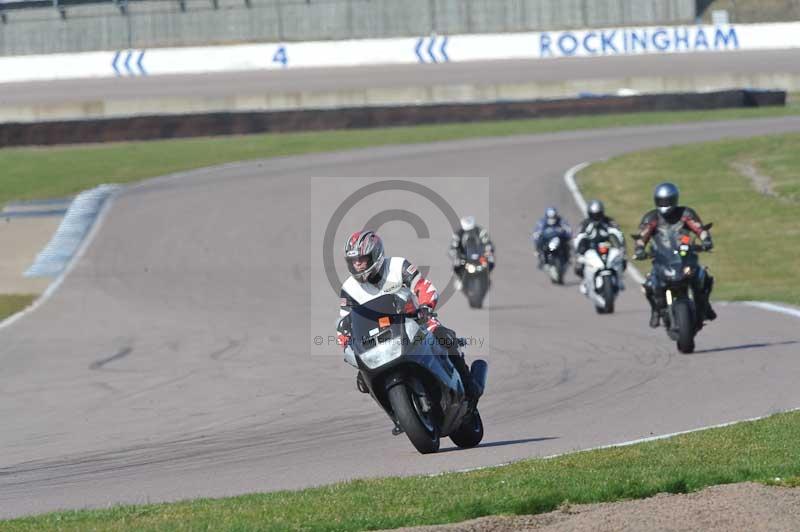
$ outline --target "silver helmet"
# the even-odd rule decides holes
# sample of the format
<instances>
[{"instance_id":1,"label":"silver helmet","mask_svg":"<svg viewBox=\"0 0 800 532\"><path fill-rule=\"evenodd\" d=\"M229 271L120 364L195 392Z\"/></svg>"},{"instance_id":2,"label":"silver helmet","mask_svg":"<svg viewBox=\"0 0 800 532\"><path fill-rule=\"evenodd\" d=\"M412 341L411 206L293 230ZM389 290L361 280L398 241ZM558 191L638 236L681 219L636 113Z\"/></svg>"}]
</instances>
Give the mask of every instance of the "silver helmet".
<instances>
[{"instance_id":1,"label":"silver helmet","mask_svg":"<svg viewBox=\"0 0 800 532\"><path fill-rule=\"evenodd\" d=\"M599 221L603 219L604 215L604 204L599 200L594 199L590 202L587 207L587 213L589 218L593 221Z\"/></svg>"},{"instance_id":2,"label":"silver helmet","mask_svg":"<svg viewBox=\"0 0 800 532\"><path fill-rule=\"evenodd\" d=\"M463 231L470 231L475 228L476 224L475 216L465 216L460 219L460 224Z\"/></svg>"},{"instance_id":3,"label":"silver helmet","mask_svg":"<svg viewBox=\"0 0 800 532\"><path fill-rule=\"evenodd\" d=\"M663 215L668 215L674 208L678 206L679 196L679 191L676 185L666 182L658 185L654 191L654 202L659 211Z\"/></svg>"}]
</instances>

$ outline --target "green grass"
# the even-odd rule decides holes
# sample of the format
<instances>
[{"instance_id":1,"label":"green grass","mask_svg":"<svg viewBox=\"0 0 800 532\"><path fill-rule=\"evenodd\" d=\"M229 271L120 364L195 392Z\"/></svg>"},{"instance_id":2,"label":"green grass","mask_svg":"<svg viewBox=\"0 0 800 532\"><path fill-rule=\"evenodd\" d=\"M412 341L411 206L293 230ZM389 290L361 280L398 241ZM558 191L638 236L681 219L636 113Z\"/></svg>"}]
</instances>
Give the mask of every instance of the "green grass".
<instances>
[{"instance_id":1,"label":"green grass","mask_svg":"<svg viewBox=\"0 0 800 532\"><path fill-rule=\"evenodd\" d=\"M30 305L37 296L30 294L16 294L8 295L0 294L0 321Z\"/></svg>"},{"instance_id":2,"label":"green grass","mask_svg":"<svg viewBox=\"0 0 800 532\"><path fill-rule=\"evenodd\" d=\"M666 180L674 181L681 189L681 203L695 208L705 223L714 222L715 253L701 256L703 263L709 266L716 278L714 298L730 300L768 300L800 304L800 194L800 134L789 134L664 148L621 156L590 166L578 175L579 185L587 198L600 198L605 202L607 212L621 223L626 234L634 232L644 212L652 208L652 192L655 185ZM769 176L779 197L770 197L757 192L750 178L730 166L736 161L751 164L763 175ZM642 269L649 268L649 263L640 263Z\"/></svg>"},{"instance_id":3,"label":"green grass","mask_svg":"<svg viewBox=\"0 0 800 532\"><path fill-rule=\"evenodd\" d=\"M661 492L682 493L698 490L711 485L744 481L774 482L775 477L786 479L785 485L795 485L800 470L800 412L776 415L764 420L684 435L665 440L618 448L578 453L552 459L527 460L507 466L466 473L436 476L355 481L299 491L249 495L234 498L197 500L178 503L120 507L95 511L69 511L4 522L0 526L5 531L57 530L65 531L114 530L358 530L453 522L494 514L530 514L551 511L566 501L572 504L611 501L647 497Z\"/></svg>"},{"instance_id":4,"label":"green grass","mask_svg":"<svg viewBox=\"0 0 800 532\"><path fill-rule=\"evenodd\" d=\"M800 114L800 105L792 104L787 107L706 111L642 113L553 119L519 120L375 129L205 138L39 148L0 149L0 206L11 200L40 199L70 195L102 183L125 183L175 172L235 161L394 144L422 143L444 140L537 133L594 128L690 122L694 121L770 117Z\"/></svg>"}]
</instances>

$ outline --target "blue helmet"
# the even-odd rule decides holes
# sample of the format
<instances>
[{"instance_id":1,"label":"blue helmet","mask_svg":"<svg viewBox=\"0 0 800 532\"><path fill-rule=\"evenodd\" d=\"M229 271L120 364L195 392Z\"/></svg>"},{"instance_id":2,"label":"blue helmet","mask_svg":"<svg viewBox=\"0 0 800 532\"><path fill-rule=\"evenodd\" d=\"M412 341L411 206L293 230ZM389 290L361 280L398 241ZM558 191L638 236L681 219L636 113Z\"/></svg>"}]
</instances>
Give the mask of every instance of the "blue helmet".
<instances>
[{"instance_id":1,"label":"blue helmet","mask_svg":"<svg viewBox=\"0 0 800 532\"><path fill-rule=\"evenodd\" d=\"M561 218L556 208L554 207L548 207L545 211L546 224L549 226L555 226L559 224L561 220Z\"/></svg>"}]
</instances>

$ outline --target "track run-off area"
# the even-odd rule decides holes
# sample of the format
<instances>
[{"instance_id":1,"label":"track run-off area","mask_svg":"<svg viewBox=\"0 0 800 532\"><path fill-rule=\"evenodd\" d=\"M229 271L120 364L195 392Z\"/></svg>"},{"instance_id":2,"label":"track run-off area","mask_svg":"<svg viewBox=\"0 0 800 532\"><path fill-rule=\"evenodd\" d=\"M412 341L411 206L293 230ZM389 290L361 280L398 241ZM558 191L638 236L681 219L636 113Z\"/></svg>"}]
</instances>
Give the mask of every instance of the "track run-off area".
<instances>
[{"instance_id":1,"label":"track run-off area","mask_svg":"<svg viewBox=\"0 0 800 532\"><path fill-rule=\"evenodd\" d=\"M557 204L574 225L581 217L562 176L575 164L647 148L720 139L800 131L800 117L599 130L389 147L229 164L156 179L125 187L110 203L86 250L58 288L36 309L0 330L0 517L5 518L60 509L162 501L297 488L362 477L438 473L572 451L761 416L800 406L797 318L742 305L717 305L719 319L702 330L694 355L679 355L662 331L647 328L648 307L637 286L629 281L612 316L598 316L574 283L556 288L538 271L527 235L545 206ZM390 422L369 397L354 390L354 371L338 357L309 354L310 335L334 329L338 300L327 285L314 282L309 243L315 206L311 179L453 178L491 178L488 227L496 246L498 264L484 310L471 310L459 293L441 310L442 321L460 334L485 337L485 346L468 350L468 358L484 357L490 363L488 387L480 406L487 432L481 447L461 451L444 442L442 453L420 456L404 436L392 437ZM412 249L417 236L412 232L387 243L387 249ZM446 199L454 208L469 202L470 189ZM311 302L329 293L329 310L310 309ZM447 269L446 242L442 242L441 264L431 264L432 272Z\"/></svg>"}]
</instances>

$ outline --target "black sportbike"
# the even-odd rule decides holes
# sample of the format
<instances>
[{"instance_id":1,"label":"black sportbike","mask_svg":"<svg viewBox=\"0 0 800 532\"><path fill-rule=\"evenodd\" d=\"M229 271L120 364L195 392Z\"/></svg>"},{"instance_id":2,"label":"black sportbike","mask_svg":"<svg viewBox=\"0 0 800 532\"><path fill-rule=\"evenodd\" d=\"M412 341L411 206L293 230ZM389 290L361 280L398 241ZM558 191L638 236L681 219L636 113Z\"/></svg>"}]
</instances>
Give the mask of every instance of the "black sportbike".
<instances>
[{"instance_id":1,"label":"black sportbike","mask_svg":"<svg viewBox=\"0 0 800 532\"><path fill-rule=\"evenodd\" d=\"M568 266L570 258L570 253L569 249L570 241L560 230L555 230L547 228L543 233L541 238L546 242L542 249L544 266L553 284L564 284L564 274Z\"/></svg>"},{"instance_id":2,"label":"black sportbike","mask_svg":"<svg viewBox=\"0 0 800 532\"><path fill-rule=\"evenodd\" d=\"M465 448L477 446L483 438L483 424L476 404L470 404L465 395L465 390L459 374L448 357L446 348L438 343L436 337L417 322L418 310L415 297L406 287L379 297L359 306L353 307L351 312L352 330L351 346L366 389L395 423L394 434L405 433L416 449L422 454L438 452L441 437L449 437L457 446ZM484 360L476 360L471 367L473 377L482 393L485 386L488 366Z\"/></svg>"},{"instance_id":3,"label":"black sportbike","mask_svg":"<svg viewBox=\"0 0 800 532\"><path fill-rule=\"evenodd\" d=\"M662 321L670 339L676 342L678 350L682 353L692 353L695 348L695 336L703 328L704 310L696 305L696 294L698 290L705 290L708 298L710 278L705 269L699 262L697 253L703 250L702 246L694 244L691 235L671 230L669 244L651 245L648 257L653 259L654 288L657 294L663 289L665 299L661 314ZM706 224L702 229L709 230L713 224Z\"/></svg>"},{"instance_id":4,"label":"black sportbike","mask_svg":"<svg viewBox=\"0 0 800 532\"><path fill-rule=\"evenodd\" d=\"M489 264L487 259L483 253L484 247L478 243L474 243L468 242L461 258L461 276L462 290L466 296L471 308L482 308L483 301L490 287Z\"/></svg>"}]
</instances>

